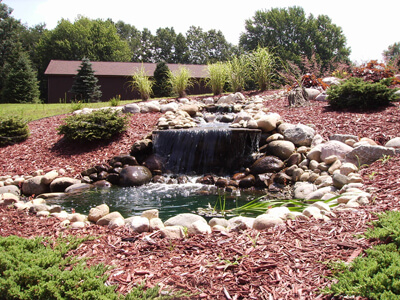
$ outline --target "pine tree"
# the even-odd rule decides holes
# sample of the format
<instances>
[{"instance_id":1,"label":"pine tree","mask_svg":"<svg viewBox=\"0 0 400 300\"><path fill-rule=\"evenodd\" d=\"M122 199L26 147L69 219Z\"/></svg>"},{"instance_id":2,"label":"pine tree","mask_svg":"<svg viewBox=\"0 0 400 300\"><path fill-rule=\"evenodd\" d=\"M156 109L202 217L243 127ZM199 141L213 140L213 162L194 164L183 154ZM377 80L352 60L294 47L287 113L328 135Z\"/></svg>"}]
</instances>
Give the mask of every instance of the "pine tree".
<instances>
[{"instance_id":1,"label":"pine tree","mask_svg":"<svg viewBox=\"0 0 400 300\"><path fill-rule=\"evenodd\" d=\"M7 63L4 68L7 70L6 75L4 82L3 94L2 96L3 102L14 103L27 103L34 102L38 100L40 95L38 82L37 78L36 73L33 69L27 53L23 52L19 52L16 57L14 63Z\"/></svg>"},{"instance_id":2,"label":"pine tree","mask_svg":"<svg viewBox=\"0 0 400 300\"><path fill-rule=\"evenodd\" d=\"M100 100L102 93L99 85L97 85L98 80L95 76L90 62L88 58L83 58L83 59L77 74L74 78L74 82L69 92L74 94L75 100L86 102L96 102Z\"/></svg>"},{"instance_id":3,"label":"pine tree","mask_svg":"<svg viewBox=\"0 0 400 300\"><path fill-rule=\"evenodd\" d=\"M167 97L171 95L172 91L172 87L170 83L168 75L169 71L169 69L166 63L165 62L161 62L159 63L158 63L154 72L154 80L155 80L153 88L153 92L156 98L157 97Z\"/></svg>"}]
</instances>

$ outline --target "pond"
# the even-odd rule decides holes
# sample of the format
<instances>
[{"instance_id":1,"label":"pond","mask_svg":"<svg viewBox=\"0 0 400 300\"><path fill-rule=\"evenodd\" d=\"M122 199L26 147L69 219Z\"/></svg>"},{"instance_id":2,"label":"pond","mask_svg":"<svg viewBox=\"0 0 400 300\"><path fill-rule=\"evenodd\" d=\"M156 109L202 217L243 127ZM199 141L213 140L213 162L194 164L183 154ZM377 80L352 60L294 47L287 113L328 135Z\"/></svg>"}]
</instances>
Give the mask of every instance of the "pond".
<instances>
[{"instance_id":1,"label":"pond","mask_svg":"<svg viewBox=\"0 0 400 300\"><path fill-rule=\"evenodd\" d=\"M254 192L248 193L242 191L237 194L225 193L213 186L195 183L196 178L191 177L190 182L183 184L152 183L137 187L113 187L105 189L94 189L78 194L71 194L61 199L48 200L47 204L57 204L61 206L70 213L73 209L76 213L88 214L91 208L104 203L110 207L110 211L118 211L126 218L136 215L140 215L143 211L151 209L158 209L160 218L164 221L171 217L181 213L194 213L203 215L208 219L216 214L212 214L213 208L219 209L225 204L225 210L241 206L257 196Z\"/></svg>"}]
</instances>

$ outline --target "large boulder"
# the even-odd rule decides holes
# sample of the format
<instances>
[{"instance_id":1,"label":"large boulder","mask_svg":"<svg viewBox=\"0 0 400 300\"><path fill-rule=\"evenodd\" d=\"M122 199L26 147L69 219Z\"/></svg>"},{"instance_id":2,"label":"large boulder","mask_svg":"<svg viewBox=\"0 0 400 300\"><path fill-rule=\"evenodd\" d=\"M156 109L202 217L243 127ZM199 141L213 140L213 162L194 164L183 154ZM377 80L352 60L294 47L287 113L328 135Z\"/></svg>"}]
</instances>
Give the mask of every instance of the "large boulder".
<instances>
[{"instance_id":1,"label":"large boulder","mask_svg":"<svg viewBox=\"0 0 400 300\"><path fill-rule=\"evenodd\" d=\"M141 113L158 112L160 112L161 109L160 104L158 101L151 101L147 102L141 102L140 105L140 109Z\"/></svg>"},{"instance_id":2,"label":"large boulder","mask_svg":"<svg viewBox=\"0 0 400 300\"><path fill-rule=\"evenodd\" d=\"M280 116L277 114L265 114L258 119L256 120L258 128L262 130L264 132L269 132L276 129L278 120L280 119Z\"/></svg>"},{"instance_id":3,"label":"large boulder","mask_svg":"<svg viewBox=\"0 0 400 300\"><path fill-rule=\"evenodd\" d=\"M267 147L267 152L274 156L276 156L283 160L285 160L289 158L295 151L295 146L292 142L284 140L277 140L269 143Z\"/></svg>"},{"instance_id":4,"label":"large boulder","mask_svg":"<svg viewBox=\"0 0 400 300\"><path fill-rule=\"evenodd\" d=\"M33 195L39 195L41 194L50 192L50 190L49 185L42 182L42 180L43 176L36 176L29 179L25 180L23 184L22 185L22 192L23 194L28 196Z\"/></svg>"},{"instance_id":5,"label":"large boulder","mask_svg":"<svg viewBox=\"0 0 400 300\"><path fill-rule=\"evenodd\" d=\"M382 146L374 145L360 145L347 154L345 158L346 162L350 162L358 166L361 166L365 164L369 164L381 158L385 155L388 156L393 156L397 154L394 148L390 148Z\"/></svg>"},{"instance_id":6,"label":"large boulder","mask_svg":"<svg viewBox=\"0 0 400 300\"><path fill-rule=\"evenodd\" d=\"M193 223L200 220L206 224L207 224L207 221L202 217L198 215L190 213L182 213L170 218L164 222L165 227L166 226L177 226L177 225L189 228Z\"/></svg>"},{"instance_id":7,"label":"large boulder","mask_svg":"<svg viewBox=\"0 0 400 300\"><path fill-rule=\"evenodd\" d=\"M322 144L321 145L321 153L320 157L323 162L327 157L334 155L337 156L340 160L344 160L347 154L351 152L353 149L352 147L344 143L337 140L331 140L327 142Z\"/></svg>"},{"instance_id":8,"label":"large boulder","mask_svg":"<svg viewBox=\"0 0 400 300\"><path fill-rule=\"evenodd\" d=\"M125 167L121 170L120 175L119 185L127 187L128 186L138 186L146 184L150 182L152 178L152 174L151 172L147 167L143 166L128 166L126 167Z\"/></svg>"},{"instance_id":9,"label":"large boulder","mask_svg":"<svg viewBox=\"0 0 400 300\"><path fill-rule=\"evenodd\" d=\"M264 156L256 160L250 168L251 173L255 175L258 174L269 173L274 172L278 172L283 169L284 165L283 161L277 157L275 156Z\"/></svg>"},{"instance_id":10,"label":"large boulder","mask_svg":"<svg viewBox=\"0 0 400 300\"><path fill-rule=\"evenodd\" d=\"M138 104L133 103L131 104L126 104L123 108L123 113L130 113L134 114L139 113L141 112L140 107Z\"/></svg>"},{"instance_id":11,"label":"large boulder","mask_svg":"<svg viewBox=\"0 0 400 300\"><path fill-rule=\"evenodd\" d=\"M306 125L301 124L297 124L296 126L290 127L285 130L284 130L283 134L287 140L291 141L293 143L297 146L310 146L313 139L315 135L315 130L312 128Z\"/></svg>"}]
</instances>

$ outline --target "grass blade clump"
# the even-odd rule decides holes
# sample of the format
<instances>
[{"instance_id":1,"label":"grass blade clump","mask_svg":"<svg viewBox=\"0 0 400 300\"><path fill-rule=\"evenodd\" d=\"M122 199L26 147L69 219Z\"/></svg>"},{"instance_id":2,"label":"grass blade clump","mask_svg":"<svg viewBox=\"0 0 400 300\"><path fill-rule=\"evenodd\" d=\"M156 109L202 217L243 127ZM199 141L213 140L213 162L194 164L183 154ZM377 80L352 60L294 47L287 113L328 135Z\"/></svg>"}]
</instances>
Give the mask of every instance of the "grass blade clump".
<instances>
[{"instance_id":1,"label":"grass blade clump","mask_svg":"<svg viewBox=\"0 0 400 300\"><path fill-rule=\"evenodd\" d=\"M191 80L191 76L190 72L186 67L180 66L178 70L173 72L169 70L168 72L168 76L169 82L172 87L173 92L181 98L186 96L186 89L192 86L193 86L193 81Z\"/></svg>"},{"instance_id":2,"label":"grass blade clump","mask_svg":"<svg viewBox=\"0 0 400 300\"><path fill-rule=\"evenodd\" d=\"M225 84L227 83L228 78L227 65L222 62L218 62L213 64L208 64L207 68L208 74L208 80L207 85L210 86L212 91L214 95L218 95L222 93L224 89Z\"/></svg>"},{"instance_id":3,"label":"grass blade clump","mask_svg":"<svg viewBox=\"0 0 400 300\"><path fill-rule=\"evenodd\" d=\"M146 74L146 72L143 66L135 72L132 76L132 79L130 83L130 86L132 90L137 90L141 96L141 100L145 101L149 99L153 91L152 90L153 83Z\"/></svg>"}]
</instances>

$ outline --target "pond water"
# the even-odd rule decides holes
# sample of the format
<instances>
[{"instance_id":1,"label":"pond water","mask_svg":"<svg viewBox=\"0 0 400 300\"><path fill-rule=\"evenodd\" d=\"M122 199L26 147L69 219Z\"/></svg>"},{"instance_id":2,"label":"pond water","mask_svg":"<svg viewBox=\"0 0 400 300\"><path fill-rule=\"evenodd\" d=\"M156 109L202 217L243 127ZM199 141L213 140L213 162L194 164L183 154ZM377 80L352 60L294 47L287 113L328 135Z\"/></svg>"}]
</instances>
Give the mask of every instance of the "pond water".
<instances>
[{"instance_id":1,"label":"pond water","mask_svg":"<svg viewBox=\"0 0 400 300\"><path fill-rule=\"evenodd\" d=\"M195 178L190 178L191 182L183 184L170 184L152 183L138 187L114 187L106 189L93 189L82 193L69 195L61 199L48 200L47 204L57 204L62 206L66 211L70 212L74 209L77 213L88 214L91 208L104 203L110 207L110 211L119 211L125 218L136 215L140 215L144 211L150 209L158 209L160 218L164 221L171 217L181 213L199 213L204 215L207 219L211 217L211 213L214 207L219 208L225 203L225 210L240 206L255 198L258 195L242 192L238 195L225 194L214 186L200 184L195 182ZM205 209L209 213L205 215L203 213Z\"/></svg>"}]
</instances>

